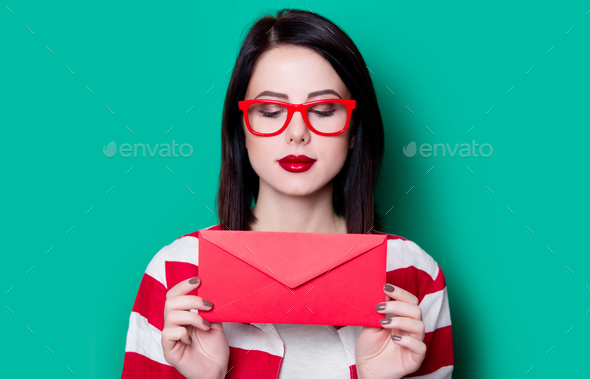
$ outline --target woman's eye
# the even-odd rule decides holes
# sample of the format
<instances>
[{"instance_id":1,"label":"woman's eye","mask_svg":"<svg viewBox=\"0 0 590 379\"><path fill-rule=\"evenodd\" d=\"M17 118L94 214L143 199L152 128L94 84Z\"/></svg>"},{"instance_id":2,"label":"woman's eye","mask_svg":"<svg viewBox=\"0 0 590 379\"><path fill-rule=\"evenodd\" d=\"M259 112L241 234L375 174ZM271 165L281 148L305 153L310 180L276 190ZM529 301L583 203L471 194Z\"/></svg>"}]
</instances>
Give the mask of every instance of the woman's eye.
<instances>
[{"instance_id":1,"label":"woman's eye","mask_svg":"<svg viewBox=\"0 0 590 379\"><path fill-rule=\"evenodd\" d=\"M333 115L336 111L336 109L332 109L328 111L323 111L312 109L311 112L312 112L319 117L329 117Z\"/></svg>"},{"instance_id":2,"label":"woman's eye","mask_svg":"<svg viewBox=\"0 0 590 379\"><path fill-rule=\"evenodd\" d=\"M262 111L263 110L259 111L261 113L263 117L268 118L274 118L278 116L281 112L282 111L276 111L272 112Z\"/></svg>"}]
</instances>

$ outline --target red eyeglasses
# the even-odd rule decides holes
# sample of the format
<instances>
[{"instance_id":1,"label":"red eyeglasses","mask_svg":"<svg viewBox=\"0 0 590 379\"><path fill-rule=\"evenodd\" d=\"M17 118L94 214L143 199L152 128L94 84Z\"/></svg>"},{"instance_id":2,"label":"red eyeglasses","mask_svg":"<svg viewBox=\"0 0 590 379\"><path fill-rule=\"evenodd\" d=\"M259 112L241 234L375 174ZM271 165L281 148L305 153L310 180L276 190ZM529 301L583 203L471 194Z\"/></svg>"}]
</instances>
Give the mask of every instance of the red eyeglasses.
<instances>
[{"instance_id":1,"label":"red eyeglasses","mask_svg":"<svg viewBox=\"0 0 590 379\"><path fill-rule=\"evenodd\" d=\"M344 133L348 127L352 111L356 106L356 100L346 99L322 99L300 104L294 104L276 100L260 99L238 101L239 109L243 112L246 125L251 133L258 136L273 136L282 133L287 127L295 112L300 112L308 128L318 135L327 136L334 136Z\"/></svg>"}]
</instances>

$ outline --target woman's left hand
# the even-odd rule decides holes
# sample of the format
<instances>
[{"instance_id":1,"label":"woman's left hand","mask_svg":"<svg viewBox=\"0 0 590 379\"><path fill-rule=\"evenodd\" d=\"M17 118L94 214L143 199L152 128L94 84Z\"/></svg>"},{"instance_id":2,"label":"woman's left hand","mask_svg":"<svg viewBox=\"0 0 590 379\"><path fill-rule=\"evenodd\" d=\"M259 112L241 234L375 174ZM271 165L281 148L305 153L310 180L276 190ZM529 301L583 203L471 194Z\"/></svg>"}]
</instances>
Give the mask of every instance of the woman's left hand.
<instances>
[{"instance_id":1,"label":"woman's left hand","mask_svg":"<svg viewBox=\"0 0 590 379\"><path fill-rule=\"evenodd\" d=\"M382 327L363 327L356 344L355 350L356 366L359 379L368 378L401 378L418 370L424 359L427 349L424 343L425 328L422 318L422 311L416 296L401 288L387 283L384 287L387 301L376 305L376 311L382 314L394 314L395 316L382 319ZM392 336L401 336L399 341L392 340ZM378 309L380 304L383 309Z\"/></svg>"}]
</instances>

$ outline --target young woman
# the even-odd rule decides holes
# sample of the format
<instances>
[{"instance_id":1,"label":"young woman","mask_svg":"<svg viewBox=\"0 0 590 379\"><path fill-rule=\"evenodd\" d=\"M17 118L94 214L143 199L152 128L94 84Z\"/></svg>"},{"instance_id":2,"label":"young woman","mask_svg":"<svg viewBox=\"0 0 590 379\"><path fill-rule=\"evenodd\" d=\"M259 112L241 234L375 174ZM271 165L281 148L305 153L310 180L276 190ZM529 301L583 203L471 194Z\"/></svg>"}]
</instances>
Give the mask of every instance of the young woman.
<instances>
[{"instance_id":1,"label":"young woman","mask_svg":"<svg viewBox=\"0 0 590 379\"><path fill-rule=\"evenodd\" d=\"M222 163L217 201L220 223L206 229L327 233L381 233L381 219L375 208L373 195L384 148L384 131L372 82L362 56L350 38L329 20L310 12L286 9L257 21L246 36L234 66L224 105L222 127ZM194 295L200 283L198 276L198 239L196 232L181 237L159 251L150 262L143 277L131 315L124 360L123 378L376 378L416 377L436 379L451 378L454 362L450 314L444 274L435 260L412 241L388 233L387 282L383 289L386 301L375 305L375 312L387 315L380 327L246 323L209 323L197 313L213 309L210 301ZM349 279L363 285L363 277Z\"/></svg>"}]
</instances>

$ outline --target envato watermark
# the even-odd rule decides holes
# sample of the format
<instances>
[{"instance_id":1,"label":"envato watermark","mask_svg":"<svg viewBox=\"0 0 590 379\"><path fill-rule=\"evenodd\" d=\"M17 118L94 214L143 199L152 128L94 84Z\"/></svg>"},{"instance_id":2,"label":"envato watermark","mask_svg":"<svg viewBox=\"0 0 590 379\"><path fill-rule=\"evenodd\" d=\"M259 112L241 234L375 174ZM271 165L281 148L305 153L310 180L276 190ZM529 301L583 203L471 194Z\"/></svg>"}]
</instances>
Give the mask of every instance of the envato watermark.
<instances>
[{"instance_id":1,"label":"envato watermark","mask_svg":"<svg viewBox=\"0 0 590 379\"><path fill-rule=\"evenodd\" d=\"M412 141L408 145L403 147L403 152L406 157L413 157L418 151L422 157L437 157L437 153L443 157L446 157L447 152L450 157L454 157L457 155L462 158L471 157L481 157L485 158L490 157L493 153L493 148L490 144L486 143L479 145L473 139L471 145L467 143L459 144L455 144L452 148L448 143L446 144L439 143L433 144L424 143L418 148L416 142Z\"/></svg>"},{"instance_id":2,"label":"envato watermark","mask_svg":"<svg viewBox=\"0 0 590 379\"><path fill-rule=\"evenodd\" d=\"M132 145L128 143L121 144L118 149L115 141L111 142L105 147L103 147L103 153L106 157L110 158L114 156L118 153L121 157L127 158L132 156L137 158L139 149L142 157L146 157L146 151L151 158L155 157L157 152L161 158L180 157L186 158L191 156L193 152L193 147L189 144L186 143L179 145L172 139L172 145L166 143L162 144L157 144L153 147L148 144L141 143ZM176 149L178 146L178 154Z\"/></svg>"}]
</instances>

